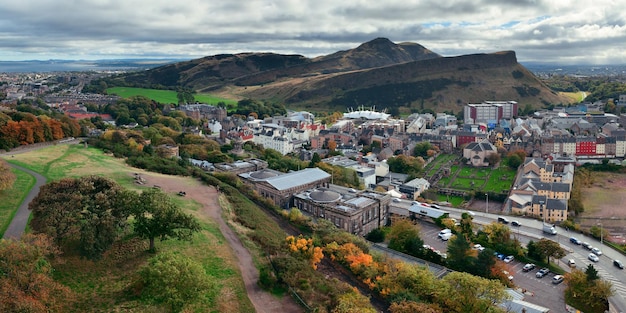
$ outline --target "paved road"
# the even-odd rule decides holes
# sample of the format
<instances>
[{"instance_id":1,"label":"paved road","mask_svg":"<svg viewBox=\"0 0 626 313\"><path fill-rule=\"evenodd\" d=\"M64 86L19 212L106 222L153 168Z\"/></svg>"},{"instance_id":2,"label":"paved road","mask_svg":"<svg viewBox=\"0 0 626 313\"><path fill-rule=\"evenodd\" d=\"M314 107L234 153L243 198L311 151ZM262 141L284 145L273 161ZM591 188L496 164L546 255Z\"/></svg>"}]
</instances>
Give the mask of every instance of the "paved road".
<instances>
[{"instance_id":1,"label":"paved road","mask_svg":"<svg viewBox=\"0 0 626 313\"><path fill-rule=\"evenodd\" d=\"M37 173L22 167L9 163L10 166L14 168L25 172L35 177L36 181L35 184L19 207L9 226L3 236L4 239L19 239L24 232L27 223L30 215L30 212L28 208L29 203L38 195L41 186L43 186L46 182L46 178L41 175Z\"/></svg>"}]
</instances>

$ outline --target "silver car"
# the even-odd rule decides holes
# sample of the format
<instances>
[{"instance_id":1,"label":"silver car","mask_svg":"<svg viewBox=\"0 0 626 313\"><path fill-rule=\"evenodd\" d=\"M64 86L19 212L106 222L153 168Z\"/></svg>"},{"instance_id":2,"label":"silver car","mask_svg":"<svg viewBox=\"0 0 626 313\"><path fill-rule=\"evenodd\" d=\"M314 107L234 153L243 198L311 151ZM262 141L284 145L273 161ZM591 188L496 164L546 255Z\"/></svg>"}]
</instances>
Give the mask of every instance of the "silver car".
<instances>
[{"instance_id":1,"label":"silver car","mask_svg":"<svg viewBox=\"0 0 626 313\"><path fill-rule=\"evenodd\" d=\"M599 248L595 247L591 249L591 252L596 255L599 256L603 255L602 254L602 252Z\"/></svg>"},{"instance_id":2,"label":"silver car","mask_svg":"<svg viewBox=\"0 0 626 313\"><path fill-rule=\"evenodd\" d=\"M594 262L599 262L600 259L599 258L596 254L592 253L591 252L588 256L588 259Z\"/></svg>"}]
</instances>

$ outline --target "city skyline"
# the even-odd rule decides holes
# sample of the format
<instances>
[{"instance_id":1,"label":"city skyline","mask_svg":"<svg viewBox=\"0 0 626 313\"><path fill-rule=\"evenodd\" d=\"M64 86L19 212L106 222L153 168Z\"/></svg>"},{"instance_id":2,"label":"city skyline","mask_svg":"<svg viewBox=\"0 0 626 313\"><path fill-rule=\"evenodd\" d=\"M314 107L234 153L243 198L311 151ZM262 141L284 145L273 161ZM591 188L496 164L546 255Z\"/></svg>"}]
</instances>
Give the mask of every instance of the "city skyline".
<instances>
[{"instance_id":1,"label":"city skyline","mask_svg":"<svg viewBox=\"0 0 626 313\"><path fill-rule=\"evenodd\" d=\"M165 58L188 59L225 53L256 52L272 52L284 54L297 54L314 57L352 48L378 37L385 37L396 43L414 42L444 56L514 50L519 62L540 62L566 64L626 64L626 4L613 0L551 2L542 0L466 1L353 1L339 2L326 0L310 1L289 0L234 2L212 2L193 0L175 4L164 0L143 1L95 0L56 3L40 0L25 0L3 4L0 16L0 61L65 59L70 60L90 60L132 58Z\"/></svg>"}]
</instances>

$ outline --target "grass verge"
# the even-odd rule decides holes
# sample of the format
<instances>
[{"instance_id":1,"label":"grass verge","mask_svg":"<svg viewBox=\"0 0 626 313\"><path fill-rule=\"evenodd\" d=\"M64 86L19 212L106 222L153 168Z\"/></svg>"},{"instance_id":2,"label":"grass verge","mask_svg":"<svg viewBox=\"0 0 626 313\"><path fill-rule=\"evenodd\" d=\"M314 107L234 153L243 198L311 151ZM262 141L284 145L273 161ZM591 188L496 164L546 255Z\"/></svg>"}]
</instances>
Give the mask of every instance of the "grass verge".
<instances>
[{"instance_id":1,"label":"grass verge","mask_svg":"<svg viewBox=\"0 0 626 313\"><path fill-rule=\"evenodd\" d=\"M12 187L8 189L0 191L0 234L3 235L24 199L35 183L35 178L31 175L25 172L15 169L11 169L16 176L16 179Z\"/></svg>"}]
</instances>

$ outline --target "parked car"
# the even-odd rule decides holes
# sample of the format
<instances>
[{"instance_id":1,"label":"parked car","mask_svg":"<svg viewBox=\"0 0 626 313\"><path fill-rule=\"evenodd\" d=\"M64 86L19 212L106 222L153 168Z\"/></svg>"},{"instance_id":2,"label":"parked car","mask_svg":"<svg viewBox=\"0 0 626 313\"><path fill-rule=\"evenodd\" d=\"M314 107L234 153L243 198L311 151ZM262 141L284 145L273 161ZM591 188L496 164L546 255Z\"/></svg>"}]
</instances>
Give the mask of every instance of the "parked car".
<instances>
[{"instance_id":1,"label":"parked car","mask_svg":"<svg viewBox=\"0 0 626 313\"><path fill-rule=\"evenodd\" d=\"M555 284L559 284L564 281L564 276L562 275L557 275L553 277L552 283Z\"/></svg>"},{"instance_id":2,"label":"parked car","mask_svg":"<svg viewBox=\"0 0 626 313\"><path fill-rule=\"evenodd\" d=\"M582 242L582 246L587 249L589 250L593 249L593 246L587 242Z\"/></svg>"},{"instance_id":3,"label":"parked car","mask_svg":"<svg viewBox=\"0 0 626 313\"><path fill-rule=\"evenodd\" d=\"M541 269L536 273L536 277L539 278L541 278L547 275L548 273L549 275L550 270L547 268L543 268Z\"/></svg>"},{"instance_id":4,"label":"parked car","mask_svg":"<svg viewBox=\"0 0 626 313\"><path fill-rule=\"evenodd\" d=\"M600 259L599 258L596 254L591 253L588 255L588 259L594 262L599 262Z\"/></svg>"},{"instance_id":5,"label":"parked car","mask_svg":"<svg viewBox=\"0 0 626 313\"><path fill-rule=\"evenodd\" d=\"M602 251L599 248L595 247L591 249L591 252L597 255L597 256L601 256L602 255Z\"/></svg>"},{"instance_id":6,"label":"parked car","mask_svg":"<svg viewBox=\"0 0 626 313\"><path fill-rule=\"evenodd\" d=\"M504 270L503 269L503 273L508 280L511 281L515 278L508 272L509 271Z\"/></svg>"},{"instance_id":7,"label":"parked car","mask_svg":"<svg viewBox=\"0 0 626 313\"><path fill-rule=\"evenodd\" d=\"M514 260L514 256L512 255L508 255L510 256L506 256L503 261L506 263L509 263Z\"/></svg>"},{"instance_id":8,"label":"parked car","mask_svg":"<svg viewBox=\"0 0 626 313\"><path fill-rule=\"evenodd\" d=\"M533 270L536 266L536 265L532 263L528 263L527 265L526 263L522 269L525 273L526 272Z\"/></svg>"},{"instance_id":9,"label":"parked car","mask_svg":"<svg viewBox=\"0 0 626 313\"><path fill-rule=\"evenodd\" d=\"M473 249L480 251L481 251L485 250L485 246L484 248L481 244L475 244L473 247Z\"/></svg>"},{"instance_id":10,"label":"parked car","mask_svg":"<svg viewBox=\"0 0 626 313\"><path fill-rule=\"evenodd\" d=\"M619 260L613 260L613 262L614 266L618 267L620 269L624 269L624 264Z\"/></svg>"},{"instance_id":11,"label":"parked car","mask_svg":"<svg viewBox=\"0 0 626 313\"><path fill-rule=\"evenodd\" d=\"M583 244L581 243L583 242L578 239L574 237L571 237L570 240L570 242L575 244L579 245Z\"/></svg>"},{"instance_id":12,"label":"parked car","mask_svg":"<svg viewBox=\"0 0 626 313\"><path fill-rule=\"evenodd\" d=\"M511 225L514 226L518 227L522 225L517 221L516 222L515 220L511 222Z\"/></svg>"},{"instance_id":13,"label":"parked car","mask_svg":"<svg viewBox=\"0 0 626 313\"><path fill-rule=\"evenodd\" d=\"M451 232L451 230L449 229L444 229L440 231L438 235L439 238L442 238L444 235L452 233Z\"/></svg>"},{"instance_id":14,"label":"parked car","mask_svg":"<svg viewBox=\"0 0 626 313\"><path fill-rule=\"evenodd\" d=\"M452 233L444 233L446 234L442 234L440 237L441 240L446 241L450 239L452 235Z\"/></svg>"}]
</instances>

